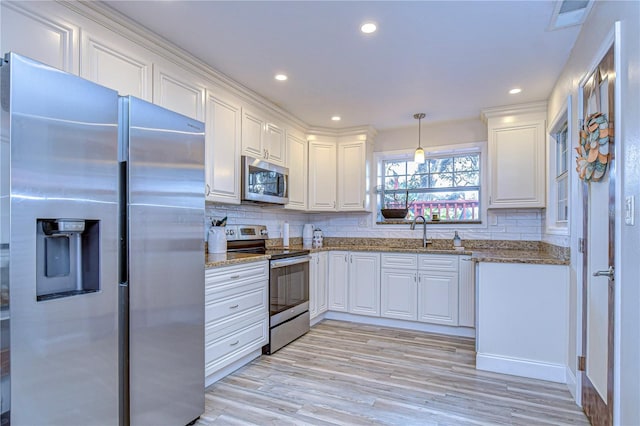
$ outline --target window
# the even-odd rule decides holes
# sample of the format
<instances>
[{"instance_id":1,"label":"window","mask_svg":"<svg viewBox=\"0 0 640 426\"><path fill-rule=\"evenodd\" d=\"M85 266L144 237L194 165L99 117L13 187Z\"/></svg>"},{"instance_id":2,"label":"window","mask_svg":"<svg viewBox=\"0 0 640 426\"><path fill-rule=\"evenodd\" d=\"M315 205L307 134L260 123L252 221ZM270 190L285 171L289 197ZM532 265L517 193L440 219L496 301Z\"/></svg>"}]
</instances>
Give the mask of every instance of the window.
<instances>
[{"instance_id":1,"label":"window","mask_svg":"<svg viewBox=\"0 0 640 426\"><path fill-rule=\"evenodd\" d=\"M379 208L401 209L407 207L408 211L406 218L411 220L420 215L430 219L434 213L439 215L441 221L480 222L480 152L466 152L452 155L427 158L424 164L415 163L409 157L382 160L379 174L378 203ZM380 214L378 221L384 220Z\"/></svg>"},{"instance_id":2,"label":"window","mask_svg":"<svg viewBox=\"0 0 640 426\"><path fill-rule=\"evenodd\" d=\"M555 203L556 207L556 222L566 222L568 219L568 137L568 123L565 122L560 130L555 135L556 151L556 168L555 175L556 197Z\"/></svg>"}]
</instances>

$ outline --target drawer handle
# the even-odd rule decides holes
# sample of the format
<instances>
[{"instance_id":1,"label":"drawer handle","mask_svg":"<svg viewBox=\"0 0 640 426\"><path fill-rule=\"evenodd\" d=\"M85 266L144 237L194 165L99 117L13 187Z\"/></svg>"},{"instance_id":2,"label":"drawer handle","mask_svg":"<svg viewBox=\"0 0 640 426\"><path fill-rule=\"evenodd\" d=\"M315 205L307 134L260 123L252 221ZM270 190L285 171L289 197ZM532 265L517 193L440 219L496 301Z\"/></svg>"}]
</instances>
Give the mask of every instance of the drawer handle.
<instances>
[{"instance_id":1,"label":"drawer handle","mask_svg":"<svg viewBox=\"0 0 640 426\"><path fill-rule=\"evenodd\" d=\"M230 346L235 346L239 344L239 340L234 341L236 342L230 344Z\"/></svg>"},{"instance_id":2,"label":"drawer handle","mask_svg":"<svg viewBox=\"0 0 640 426\"><path fill-rule=\"evenodd\" d=\"M239 306L239 304L235 304L237 305L230 306L229 309L237 309Z\"/></svg>"},{"instance_id":3,"label":"drawer handle","mask_svg":"<svg viewBox=\"0 0 640 426\"><path fill-rule=\"evenodd\" d=\"M239 274L237 275L230 276L230 279L236 279L240 278L240 275Z\"/></svg>"}]
</instances>

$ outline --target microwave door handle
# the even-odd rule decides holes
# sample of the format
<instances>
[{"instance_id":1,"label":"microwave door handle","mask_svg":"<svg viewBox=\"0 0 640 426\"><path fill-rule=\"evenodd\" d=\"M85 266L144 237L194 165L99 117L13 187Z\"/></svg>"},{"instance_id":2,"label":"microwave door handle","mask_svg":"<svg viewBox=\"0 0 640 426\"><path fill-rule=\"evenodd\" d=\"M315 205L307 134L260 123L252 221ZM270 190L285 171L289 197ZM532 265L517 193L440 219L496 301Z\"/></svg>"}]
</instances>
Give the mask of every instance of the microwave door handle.
<instances>
[{"instance_id":1,"label":"microwave door handle","mask_svg":"<svg viewBox=\"0 0 640 426\"><path fill-rule=\"evenodd\" d=\"M283 191L282 195L283 197L287 197L288 195L287 187L288 179L287 175L283 174L282 176L283 182Z\"/></svg>"},{"instance_id":2,"label":"microwave door handle","mask_svg":"<svg viewBox=\"0 0 640 426\"><path fill-rule=\"evenodd\" d=\"M297 257L283 260L271 261L270 265L271 269L274 269L304 263L308 263L311 257L309 256L304 256L302 257Z\"/></svg>"}]
</instances>

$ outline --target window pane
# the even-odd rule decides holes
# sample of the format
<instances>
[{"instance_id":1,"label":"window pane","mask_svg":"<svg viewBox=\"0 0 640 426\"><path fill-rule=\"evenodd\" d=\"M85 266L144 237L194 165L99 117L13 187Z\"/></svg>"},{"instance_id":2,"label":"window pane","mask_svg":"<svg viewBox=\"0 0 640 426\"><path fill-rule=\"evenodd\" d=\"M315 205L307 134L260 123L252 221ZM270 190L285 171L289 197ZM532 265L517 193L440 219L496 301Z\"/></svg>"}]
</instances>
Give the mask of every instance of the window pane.
<instances>
[{"instance_id":1,"label":"window pane","mask_svg":"<svg viewBox=\"0 0 640 426\"><path fill-rule=\"evenodd\" d=\"M407 182L408 188L412 189L423 188L428 188L429 186L429 175L424 174L426 175L414 175L409 177Z\"/></svg>"},{"instance_id":2,"label":"window pane","mask_svg":"<svg viewBox=\"0 0 640 426\"><path fill-rule=\"evenodd\" d=\"M410 209L409 217L413 218L418 215L423 215L429 219L433 213L439 213L441 220L479 220L479 191L466 191L444 192L427 193L411 194L409 198L413 200Z\"/></svg>"},{"instance_id":3,"label":"window pane","mask_svg":"<svg viewBox=\"0 0 640 426\"><path fill-rule=\"evenodd\" d=\"M453 172L453 158L442 158L440 159L429 159L428 164L429 162L430 171L432 174L435 173Z\"/></svg>"},{"instance_id":4,"label":"window pane","mask_svg":"<svg viewBox=\"0 0 640 426\"><path fill-rule=\"evenodd\" d=\"M455 176L454 186L460 187L463 186L480 186L480 177L479 172L457 172Z\"/></svg>"},{"instance_id":5,"label":"window pane","mask_svg":"<svg viewBox=\"0 0 640 426\"><path fill-rule=\"evenodd\" d=\"M384 168L385 172L385 176L390 176L405 175L406 173L406 162L385 162Z\"/></svg>"},{"instance_id":6,"label":"window pane","mask_svg":"<svg viewBox=\"0 0 640 426\"><path fill-rule=\"evenodd\" d=\"M479 170L479 155L475 154L476 155L469 155L457 157L454 158L454 169L457 171L468 171Z\"/></svg>"},{"instance_id":7,"label":"window pane","mask_svg":"<svg viewBox=\"0 0 640 426\"><path fill-rule=\"evenodd\" d=\"M385 190L406 189L406 176L398 176L394 177L386 177L385 180Z\"/></svg>"},{"instance_id":8,"label":"window pane","mask_svg":"<svg viewBox=\"0 0 640 426\"><path fill-rule=\"evenodd\" d=\"M435 188L446 188L454 186L453 175L452 173L440 173L436 174L430 174L430 187Z\"/></svg>"}]
</instances>

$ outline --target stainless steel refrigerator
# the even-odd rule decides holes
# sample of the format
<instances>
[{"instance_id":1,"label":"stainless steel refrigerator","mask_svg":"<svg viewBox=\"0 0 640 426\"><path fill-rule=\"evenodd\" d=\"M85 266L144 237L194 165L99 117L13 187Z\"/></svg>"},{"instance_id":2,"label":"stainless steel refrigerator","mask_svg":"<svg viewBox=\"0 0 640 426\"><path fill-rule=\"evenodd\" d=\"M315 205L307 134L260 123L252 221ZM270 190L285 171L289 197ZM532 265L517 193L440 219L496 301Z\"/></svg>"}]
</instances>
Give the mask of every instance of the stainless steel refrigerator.
<instances>
[{"instance_id":1,"label":"stainless steel refrigerator","mask_svg":"<svg viewBox=\"0 0 640 426\"><path fill-rule=\"evenodd\" d=\"M0 182L1 306L2 421L15 425L104 425L186 425L204 412L204 261L202 236L204 232L204 124L132 97L119 98L117 92L12 53L0 65L0 94L2 105Z\"/></svg>"}]
</instances>

